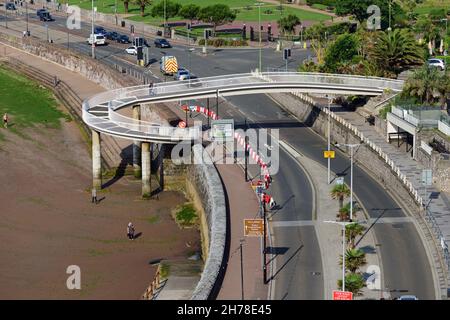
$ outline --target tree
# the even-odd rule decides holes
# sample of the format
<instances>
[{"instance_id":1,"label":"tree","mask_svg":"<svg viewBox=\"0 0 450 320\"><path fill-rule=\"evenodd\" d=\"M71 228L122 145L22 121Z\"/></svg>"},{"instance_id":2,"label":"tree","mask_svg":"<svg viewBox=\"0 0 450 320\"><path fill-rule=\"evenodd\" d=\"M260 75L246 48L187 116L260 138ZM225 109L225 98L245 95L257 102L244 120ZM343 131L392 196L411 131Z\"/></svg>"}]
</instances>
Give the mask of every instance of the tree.
<instances>
[{"instance_id":1,"label":"tree","mask_svg":"<svg viewBox=\"0 0 450 320\"><path fill-rule=\"evenodd\" d=\"M324 59L326 71L332 73L336 72L339 64L344 64L352 60L358 53L358 47L359 45L356 36L349 34L344 34L337 37L335 41L327 48Z\"/></svg>"},{"instance_id":2,"label":"tree","mask_svg":"<svg viewBox=\"0 0 450 320\"><path fill-rule=\"evenodd\" d=\"M365 288L365 283L364 279L361 274L357 273L352 273L345 276L345 288L346 290L351 292L355 295L359 295L361 294L361 290L364 286ZM342 280L338 280L338 289L342 288Z\"/></svg>"},{"instance_id":3,"label":"tree","mask_svg":"<svg viewBox=\"0 0 450 320\"><path fill-rule=\"evenodd\" d=\"M348 221L350 217L350 202L339 209L339 214L336 216L339 217L341 221ZM354 218L355 217L357 212L361 210L359 206L355 203L353 206L352 211L352 218Z\"/></svg>"},{"instance_id":4,"label":"tree","mask_svg":"<svg viewBox=\"0 0 450 320\"><path fill-rule=\"evenodd\" d=\"M278 20L278 27L282 30L284 34L293 34L296 26L301 24L301 21L296 15L290 14L289 15Z\"/></svg>"},{"instance_id":5,"label":"tree","mask_svg":"<svg viewBox=\"0 0 450 320\"><path fill-rule=\"evenodd\" d=\"M375 39L375 44L368 53L369 58L381 69L384 70L385 76L390 77L396 77L403 71L412 66L423 64L424 56L424 52L421 46L417 43L413 34L408 29L396 29L390 32L380 32Z\"/></svg>"},{"instance_id":6,"label":"tree","mask_svg":"<svg viewBox=\"0 0 450 320\"><path fill-rule=\"evenodd\" d=\"M177 16L181 8L181 4L174 2L170 0L166 0L165 3L162 1L158 2L157 4L152 7L151 14L154 17L164 17L164 11L165 13L166 19L169 19L173 17Z\"/></svg>"},{"instance_id":7,"label":"tree","mask_svg":"<svg viewBox=\"0 0 450 320\"><path fill-rule=\"evenodd\" d=\"M134 0L132 1L140 7L140 13L143 18L145 14L145 7L153 1L151 0Z\"/></svg>"},{"instance_id":8,"label":"tree","mask_svg":"<svg viewBox=\"0 0 450 320\"><path fill-rule=\"evenodd\" d=\"M310 45L314 52L317 58L317 62L319 65L323 64L325 51L327 44L327 40L325 36L327 30L323 22L313 25L306 29L305 36L308 39L310 39Z\"/></svg>"},{"instance_id":9,"label":"tree","mask_svg":"<svg viewBox=\"0 0 450 320\"><path fill-rule=\"evenodd\" d=\"M344 184L337 184L336 186L335 184L330 194L333 199L338 199L339 203L339 209L341 209L343 208L343 204L344 198L349 196L350 195L350 191L348 187Z\"/></svg>"},{"instance_id":10,"label":"tree","mask_svg":"<svg viewBox=\"0 0 450 320\"><path fill-rule=\"evenodd\" d=\"M231 11L228 5L221 4L217 4L202 8L199 13L199 19L207 23L213 24L214 31L216 30L217 26L233 22L236 17L235 13Z\"/></svg>"},{"instance_id":11,"label":"tree","mask_svg":"<svg viewBox=\"0 0 450 320\"><path fill-rule=\"evenodd\" d=\"M127 13L129 12L129 4L130 0L122 0L124 4L124 8L126 14Z\"/></svg>"},{"instance_id":12,"label":"tree","mask_svg":"<svg viewBox=\"0 0 450 320\"><path fill-rule=\"evenodd\" d=\"M363 234L366 229L365 227L358 223L352 223L354 224L350 224L346 225L346 231L345 229L347 242L352 250L355 248L355 238Z\"/></svg>"},{"instance_id":13,"label":"tree","mask_svg":"<svg viewBox=\"0 0 450 320\"><path fill-rule=\"evenodd\" d=\"M178 14L185 19L189 19L192 26L192 21L198 19L199 13L201 9L200 6L193 4L187 4L181 8Z\"/></svg>"},{"instance_id":14,"label":"tree","mask_svg":"<svg viewBox=\"0 0 450 320\"><path fill-rule=\"evenodd\" d=\"M442 105L445 105L446 96L450 93L449 75L442 73L435 68L431 68L425 64L423 67L415 71L406 81L402 93L403 97L414 97L418 102L423 103L431 104L435 103L438 98Z\"/></svg>"},{"instance_id":15,"label":"tree","mask_svg":"<svg viewBox=\"0 0 450 320\"><path fill-rule=\"evenodd\" d=\"M355 273L360 267L365 265L367 263L366 259L365 254L361 249L347 249L345 255L345 267L347 271L348 269L351 273ZM340 264L342 267L342 254L340 257Z\"/></svg>"}]
</instances>

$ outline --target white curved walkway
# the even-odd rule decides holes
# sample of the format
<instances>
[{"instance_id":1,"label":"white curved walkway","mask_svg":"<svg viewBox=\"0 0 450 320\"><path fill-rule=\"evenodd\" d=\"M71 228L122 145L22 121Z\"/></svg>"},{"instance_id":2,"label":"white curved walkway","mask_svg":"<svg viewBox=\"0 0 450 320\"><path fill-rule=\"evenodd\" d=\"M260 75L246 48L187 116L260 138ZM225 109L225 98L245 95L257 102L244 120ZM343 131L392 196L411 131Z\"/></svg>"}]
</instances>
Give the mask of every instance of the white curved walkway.
<instances>
[{"instance_id":1,"label":"white curved walkway","mask_svg":"<svg viewBox=\"0 0 450 320\"><path fill-rule=\"evenodd\" d=\"M109 91L96 95L83 102L82 113L84 122L94 130L106 134L133 140L162 143L175 143L185 140L197 140L201 133L199 127L181 128L166 126L156 123L135 120L117 113L122 108L143 103L152 103L225 96L275 92L288 92L319 93L349 95L366 95L373 96L382 94L386 90L397 92L402 91L403 81L382 78L347 75L312 73L279 72L271 73L249 73L203 78L182 81L161 83L154 84L152 89L147 85L123 88Z\"/></svg>"}]
</instances>

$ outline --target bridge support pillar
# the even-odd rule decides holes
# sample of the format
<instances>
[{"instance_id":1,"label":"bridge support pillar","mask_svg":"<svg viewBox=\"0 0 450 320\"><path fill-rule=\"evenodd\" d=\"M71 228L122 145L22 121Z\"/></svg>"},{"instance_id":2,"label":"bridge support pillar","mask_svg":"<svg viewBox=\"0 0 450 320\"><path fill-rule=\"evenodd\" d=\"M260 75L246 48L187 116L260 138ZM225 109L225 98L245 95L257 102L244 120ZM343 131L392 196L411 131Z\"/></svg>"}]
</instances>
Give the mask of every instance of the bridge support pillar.
<instances>
[{"instance_id":1,"label":"bridge support pillar","mask_svg":"<svg viewBox=\"0 0 450 320\"><path fill-rule=\"evenodd\" d=\"M150 197L151 193L151 162L150 147L150 143L148 142L142 142L141 145L142 157L141 155L142 163L142 198L146 198Z\"/></svg>"},{"instance_id":2,"label":"bridge support pillar","mask_svg":"<svg viewBox=\"0 0 450 320\"><path fill-rule=\"evenodd\" d=\"M141 170L141 142L138 140L134 140L133 143L133 160L134 176L137 178L141 178L142 173ZM135 105L132 107L133 119L138 121L141 120L141 114L140 105Z\"/></svg>"},{"instance_id":3,"label":"bridge support pillar","mask_svg":"<svg viewBox=\"0 0 450 320\"><path fill-rule=\"evenodd\" d=\"M101 140L100 133L94 130L92 130L92 160L93 168L92 166L93 172L93 188L95 188L99 190L102 188L102 177L101 154Z\"/></svg>"}]
</instances>

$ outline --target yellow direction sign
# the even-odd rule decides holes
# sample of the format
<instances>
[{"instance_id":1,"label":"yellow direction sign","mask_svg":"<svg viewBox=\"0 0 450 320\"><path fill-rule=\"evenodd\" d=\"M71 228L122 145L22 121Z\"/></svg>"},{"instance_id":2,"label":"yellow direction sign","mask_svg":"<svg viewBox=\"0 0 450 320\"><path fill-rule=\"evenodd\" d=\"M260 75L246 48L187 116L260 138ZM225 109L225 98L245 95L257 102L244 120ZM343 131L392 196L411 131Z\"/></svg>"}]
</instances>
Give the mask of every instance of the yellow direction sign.
<instances>
[{"instance_id":1,"label":"yellow direction sign","mask_svg":"<svg viewBox=\"0 0 450 320\"><path fill-rule=\"evenodd\" d=\"M168 73L176 73L178 70L178 66L176 58L168 58L170 59L166 59L164 67L165 67L165 72Z\"/></svg>"},{"instance_id":2,"label":"yellow direction sign","mask_svg":"<svg viewBox=\"0 0 450 320\"><path fill-rule=\"evenodd\" d=\"M244 236L263 237L264 235L264 226L263 219L244 219Z\"/></svg>"},{"instance_id":3,"label":"yellow direction sign","mask_svg":"<svg viewBox=\"0 0 450 320\"><path fill-rule=\"evenodd\" d=\"M335 151L327 150L329 151L324 151L324 158L331 158L331 159L335 158Z\"/></svg>"}]
</instances>

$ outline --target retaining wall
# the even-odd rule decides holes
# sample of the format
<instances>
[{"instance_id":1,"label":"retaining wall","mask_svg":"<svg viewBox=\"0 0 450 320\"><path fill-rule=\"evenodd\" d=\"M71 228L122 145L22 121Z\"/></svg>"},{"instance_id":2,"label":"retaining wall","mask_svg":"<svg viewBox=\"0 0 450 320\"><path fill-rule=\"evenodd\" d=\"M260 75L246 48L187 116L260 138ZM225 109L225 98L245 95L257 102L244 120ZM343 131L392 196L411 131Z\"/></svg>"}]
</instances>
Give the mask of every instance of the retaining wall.
<instances>
[{"instance_id":1,"label":"retaining wall","mask_svg":"<svg viewBox=\"0 0 450 320\"><path fill-rule=\"evenodd\" d=\"M202 157L208 157L201 145L197 144L193 148L194 163L201 163L189 165L187 178L189 183L200 200L204 210L204 222L200 224L202 225L206 234L202 237L207 242L207 254L204 269L200 280L191 298L193 300L200 300L215 299L223 279L223 274L225 263L224 258L226 250L227 240L227 218L225 197L222 183L214 164L207 164L201 161Z\"/></svg>"}]
</instances>

